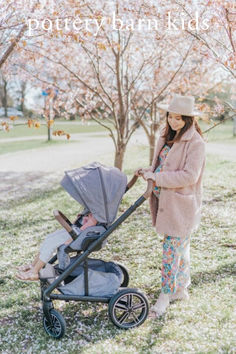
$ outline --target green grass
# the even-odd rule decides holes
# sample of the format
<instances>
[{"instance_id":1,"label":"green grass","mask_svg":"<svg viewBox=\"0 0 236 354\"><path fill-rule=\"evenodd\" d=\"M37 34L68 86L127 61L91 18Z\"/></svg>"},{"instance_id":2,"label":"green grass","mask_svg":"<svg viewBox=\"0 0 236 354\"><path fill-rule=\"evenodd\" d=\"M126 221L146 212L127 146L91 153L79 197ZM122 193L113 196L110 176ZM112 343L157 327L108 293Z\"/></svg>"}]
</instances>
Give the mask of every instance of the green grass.
<instances>
[{"instance_id":1,"label":"green grass","mask_svg":"<svg viewBox=\"0 0 236 354\"><path fill-rule=\"evenodd\" d=\"M25 150L42 148L63 144L69 144L75 142L73 141L68 140L64 139L66 140L54 140L50 141L42 140L30 140L18 141L14 141L10 143L4 143L0 144L0 154L12 153L15 152Z\"/></svg>"},{"instance_id":2,"label":"green grass","mask_svg":"<svg viewBox=\"0 0 236 354\"><path fill-rule=\"evenodd\" d=\"M18 125L20 126L16 126L8 132L0 131L0 154L4 154L18 151L48 147L49 145L66 144L74 143L71 139L67 140L66 137L59 139L51 134L51 140L49 143L47 140L47 129L45 125L41 125L39 129L33 128L29 128L26 126ZM75 124L69 121L67 124L63 124L63 122L59 124L55 123L53 127L52 132L56 130L63 130L67 133L69 133L73 138L73 134L87 134L96 132L105 133L101 135L97 135L97 137L102 137L106 136L107 130L101 126L97 124L91 123L89 125ZM2 139L13 138L27 138L19 141L1 141L1 137ZM34 137L38 137L41 136L45 136L45 138L40 140L34 140ZM32 139L29 140L30 136Z\"/></svg>"},{"instance_id":3,"label":"green grass","mask_svg":"<svg viewBox=\"0 0 236 354\"><path fill-rule=\"evenodd\" d=\"M21 125L17 126L17 122L16 125L8 132L4 131L0 131L0 139L21 137L27 137L34 136L45 135L45 138L47 138L47 128L45 124L41 124L40 128L30 128L26 125ZM52 131L57 130L63 130L67 133L71 134L84 133L89 133L107 131L106 129L96 123L91 123L88 125L76 124L72 124L75 122L71 121L66 122L68 123L63 124L63 122L60 122L60 124L55 123L52 127Z\"/></svg>"},{"instance_id":4,"label":"green grass","mask_svg":"<svg viewBox=\"0 0 236 354\"><path fill-rule=\"evenodd\" d=\"M233 310L235 302L235 248L226 246L235 244L236 225L235 220L236 185L235 180L236 168L235 163L217 158L217 156L209 155L204 178L204 195L201 226L197 232L192 235L191 252L191 269L192 283L190 289L191 300L187 303L177 302L171 305L166 315L157 321L149 319L139 328L127 331L118 330L108 319L107 306L99 304L79 303L64 303L55 301L55 307L64 317L67 323L67 334L62 340L56 341L48 337L42 328L42 314L39 283L24 283L15 279L16 267L32 259L46 234L53 231L59 226L52 216L52 210L58 208L71 218L78 212L78 204L58 186L54 190L37 192L17 201L5 203L0 213L0 228L1 232L0 245L1 292L0 303L0 347L3 353L96 353L234 353L236 348L235 337L236 326ZM152 305L160 292L161 239L151 227L148 203L146 202L133 214L111 235L105 248L92 256L106 260L115 260L123 264L129 269L130 279L130 286L139 288L146 293ZM137 166L148 165L148 149L140 146L130 148L127 152L125 163L125 173L131 177L133 171ZM141 180L124 196L119 212L124 212L146 189L146 183ZM112 156L105 163L112 164Z\"/></svg>"},{"instance_id":5,"label":"green grass","mask_svg":"<svg viewBox=\"0 0 236 354\"><path fill-rule=\"evenodd\" d=\"M217 126L216 126L208 132L204 134L204 138L205 138L210 142L219 142L229 144L236 143L236 136L233 136L233 121L229 120ZM203 132L205 131L211 127L212 126L202 121L200 121L200 126Z\"/></svg>"}]
</instances>

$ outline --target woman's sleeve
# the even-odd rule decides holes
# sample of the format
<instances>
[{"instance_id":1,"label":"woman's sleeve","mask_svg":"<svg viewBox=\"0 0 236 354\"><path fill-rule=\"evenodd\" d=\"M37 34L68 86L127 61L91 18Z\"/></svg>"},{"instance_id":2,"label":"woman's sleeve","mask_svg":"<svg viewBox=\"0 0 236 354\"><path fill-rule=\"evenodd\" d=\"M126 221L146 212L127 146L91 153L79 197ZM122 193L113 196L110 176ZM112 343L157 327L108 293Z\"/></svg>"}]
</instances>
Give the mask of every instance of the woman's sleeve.
<instances>
[{"instance_id":1,"label":"woman's sleeve","mask_svg":"<svg viewBox=\"0 0 236 354\"><path fill-rule=\"evenodd\" d=\"M156 185L161 187L172 188L179 188L194 184L198 181L201 171L203 165L205 160L205 145L204 141L197 140L190 143L188 148L186 160L184 168L182 170L172 171L163 171L156 174Z\"/></svg>"}]
</instances>

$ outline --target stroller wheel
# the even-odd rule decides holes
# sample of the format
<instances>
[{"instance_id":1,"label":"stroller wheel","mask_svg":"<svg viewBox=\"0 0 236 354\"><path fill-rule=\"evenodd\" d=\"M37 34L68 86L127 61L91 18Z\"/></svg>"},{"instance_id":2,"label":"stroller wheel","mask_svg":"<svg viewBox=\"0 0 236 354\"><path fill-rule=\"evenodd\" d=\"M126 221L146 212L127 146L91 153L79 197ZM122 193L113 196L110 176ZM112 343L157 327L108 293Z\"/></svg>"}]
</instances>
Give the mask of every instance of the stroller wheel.
<instances>
[{"instance_id":1,"label":"stroller wheel","mask_svg":"<svg viewBox=\"0 0 236 354\"><path fill-rule=\"evenodd\" d=\"M60 339L65 333L66 329L66 325L65 321L63 317L60 313L53 309L51 311L50 309L51 322L50 324L45 316L43 318L43 325L45 330L48 335L56 339Z\"/></svg>"},{"instance_id":2,"label":"stroller wheel","mask_svg":"<svg viewBox=\"0 0 236 354\"><path fill-rule=\"evenodd\" d=\"M148 315L149 310L149 306L148 301L145 295L140 292L139 290L126 288L128 289L122 290L115 294L111 299L109 303L109 316L112 322L118 327L123 329L127 329L136 327L142 324L146 319Z\"/></svg>"},{"instance_id":3,"label":"stroller wheel","mask_svg":"<svg viewBox=\"0 0 236 354\"><path fill-rule=\"evenodd\" d=\"M123 287L127 287L129 283L129 276L128 271L125 266L122 265L118 263L117 264L120 268L122 272L124 277L123 280L122 284L119 286Z\"/></svg>"}]
</instances>

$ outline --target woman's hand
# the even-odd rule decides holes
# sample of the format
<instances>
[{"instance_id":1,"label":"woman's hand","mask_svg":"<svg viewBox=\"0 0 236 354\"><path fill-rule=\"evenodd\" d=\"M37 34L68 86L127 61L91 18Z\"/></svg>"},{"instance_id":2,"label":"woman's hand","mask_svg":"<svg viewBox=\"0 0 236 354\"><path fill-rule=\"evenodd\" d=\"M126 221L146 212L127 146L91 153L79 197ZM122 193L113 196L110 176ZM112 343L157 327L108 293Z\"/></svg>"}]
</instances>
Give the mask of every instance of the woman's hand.
<instances>
[{"instance_id":1,"label":"woman's hand","mask_svg":"<svg viewBox=\"0 0 236 354\"><path fill-rule=\"evenodd\" d=\"M154 173L150 171L146 171L143 175L143 178L146 180L150 179L154 181L154 183L156 179L155 178L155 174Z\"/></svg>"},{"instance_id":2,"label":"woman's hand","mask_svg":"<svg viewBox=\"0 0 236 354\"><path fill-rule=\"evenodd\" d=\"M141 167L136 170L134 174L139 177L143 176L144 173L150 171L151 171L152 167L151 166L147 168L141 168Z\"/></svg>"},{"instance_id":3,"label":"woman's hand","mask_svg":"<svg viewBox=\"0 0 236 354\"><path fill-rule=\"evenodd\" d=\"M142 173L142 168L140 167L136 170L135 170L134 174L136 175L134 176L141 177L142 176L141 171Z\"/></svg>"}]
</instances>

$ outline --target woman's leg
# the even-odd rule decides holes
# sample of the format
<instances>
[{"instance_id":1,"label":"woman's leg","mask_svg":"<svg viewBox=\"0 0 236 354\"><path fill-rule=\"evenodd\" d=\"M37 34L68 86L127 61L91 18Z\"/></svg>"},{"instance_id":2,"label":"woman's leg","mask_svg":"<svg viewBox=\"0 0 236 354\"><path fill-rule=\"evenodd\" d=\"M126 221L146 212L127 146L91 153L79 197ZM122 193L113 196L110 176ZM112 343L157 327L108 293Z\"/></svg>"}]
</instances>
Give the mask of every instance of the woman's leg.
<instances>
[{"instance_id":1,"label":"woman's leg","mask_svg":"<svg viewBox=\"0 0 236 354\"><path fill-rule=\"evenodd\" d=\"M162 293L168 294L175 293L177 288L177 277L180 260L181 255L179 251L181 244L181 238L179 237L174 237L166 235L164 236L163 245L162 270L161 272L162 278Z\"/></svg>"},{"instance_id":2,"label":"woman's leg","mask_svg":"<svg viewBox=\"0 0 236 354\"><path fill-rule=\"evenodd\" d=\"M187 289L191 282L190 273L190 237L187 237L182 241L181 246L179 251L180 255L179 265L178 270L176 277L176 291L177 292L172 295L170 300L172 301L180 299L185 299L186 301L189 297Z\"/></svg>"},{"instance_id":3,"label":"woman's leg","mask_svg":"<svg viewBox=\"0 0 236 354\"><path fill-rule=\"evenodd\" d=\"M164 293L173 294L180 289L186 289L190 284L190 237L183 238L177 237L165 236L163 243L163 249L162 272L162 292Z\"/></svg>"},{"instance_id":4,"label":"woman's leg","mask_svg":"<svg viewBox=\"0 0 236 354\"><path fill-rule=\"evenodd\" d=\"M163 315L170 303L173 299L174 294L176 294L177 290L184 286L187 287L190 283L189 260L189 253L190 237L186 237L184 240L179 237L174 237L165 235L163 241L163 246L162 269L161 273L162 277L162 286L161 293L153 309L158 316Z\"/></svg>"}]
</instances>

